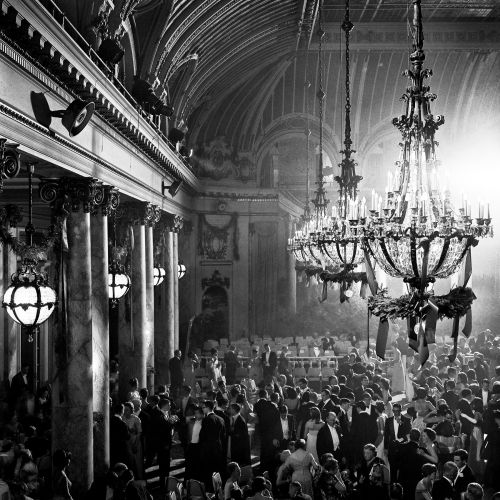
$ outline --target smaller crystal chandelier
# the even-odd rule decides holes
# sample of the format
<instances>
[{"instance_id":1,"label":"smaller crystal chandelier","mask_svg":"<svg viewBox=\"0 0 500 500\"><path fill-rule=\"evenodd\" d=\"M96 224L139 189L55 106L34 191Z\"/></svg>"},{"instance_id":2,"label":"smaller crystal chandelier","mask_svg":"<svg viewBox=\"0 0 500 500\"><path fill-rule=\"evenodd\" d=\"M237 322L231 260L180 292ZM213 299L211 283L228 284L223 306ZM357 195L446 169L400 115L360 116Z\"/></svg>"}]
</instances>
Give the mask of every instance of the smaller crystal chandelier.
<instances>
[{"instance_id":1,"label":"smaller crystal chandelier","mask_svg":"<svg viewBox=\"0 0 500 500\"><path fill-rule=\"evenodd\" d=\"M181 262L183 261L179 261L178 264L177 268L178 272L178 279L182 279L184 276L186 272L186 266Z\"/></svg>"},{"instance_id":2,"label":"smaller crystal chandelier","mask_svg":"<svg viewBox=\"0 0 500 500\"><path fill-rule=\"evenodd\" d=\"M156 286L160 285L164 280L166 273L164 268L158 265L156 265L153 270L153 285Z\"/></svg>"},{"instance_id":3,"label":"smaller crystal chandelier","mask_svg":"<svg viewBox=\"0 0 500 500\"><path fill-rule=\"evenodd\" d=\"M362 247L362 233L358 227L358 223L362 225L366 222L366 209L365 200L360 200L357 196L358 184L362 177L356 174L356 163L352 156L355 152L352 148L350 113L351 109L350 94L350 54L349 47L350 33L354 26L349 17L349 0L346 0L345 18L342 24L342 28L345 34L345 93L346 97L345 110L345 125L344 148L342 152L343 158L339 165L342 175L334 177L339 185L339 195L337 206L333 206L331 223L327 230L321 234L321 246L330 261L341 269L343 273L348 273L364 261L364 253ZM345 296L349 296L348 292L353 293L348 289Z\"/></svg>"},{"instance_id":4,"label":"smaller crystal chandelier","mask_svg":"<svg viewBox=\"0 0 500 500\"><path fill-rule=\"evenodd\" d=\"M124 265L120 263L119 249L117 248L116 241L116 209L113 216L113 246L111 249L111 262L109 266L108 283L108 292L112 307L116 307L118 305L119 299L126 295L130 288L131 284L131 280L125 269Z\"/></svg>"},{"instance_id":5,"label":"smaller crystal chandelier","mask_svg":"<svg viewBox=\"0 0 500 500\"><path fill-rule=\"evenodd\" d=\"M56 292L48 285L47 276L37 271L37 249L33 244L33 236L35 229L32 220L32 181L34 170L34 164L28 164L29 182L29 219L26 228L27 245L25 249L23 263L16 273L12 277L12 282L5 292L2 304L12 319L26 329L29 341L33 341L33 334L37 333L40 325L46 321L54 311L57 300Z\"/></svg>"}]
</instances>

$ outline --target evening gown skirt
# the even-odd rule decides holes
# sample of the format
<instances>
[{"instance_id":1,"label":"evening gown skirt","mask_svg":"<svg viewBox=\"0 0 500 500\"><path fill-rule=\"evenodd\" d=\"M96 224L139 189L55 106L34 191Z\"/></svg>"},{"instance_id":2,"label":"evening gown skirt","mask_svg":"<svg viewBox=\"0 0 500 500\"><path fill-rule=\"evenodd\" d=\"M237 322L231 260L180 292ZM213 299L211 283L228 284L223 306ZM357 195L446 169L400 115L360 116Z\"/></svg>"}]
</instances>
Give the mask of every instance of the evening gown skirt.
<instances>
[{"instance_id":1,"label":"evening gown skirt","mask_svg":"<svg viewBox=\"0 0 500 500\"><path fill-rule=\"evenodd\" d=\"M318 462L317 449L316 447L317 441L318 430L310 430L307 435L307 437L306 450L310 453L311 453L315 460Z\"/></svg>"}]
</instances>

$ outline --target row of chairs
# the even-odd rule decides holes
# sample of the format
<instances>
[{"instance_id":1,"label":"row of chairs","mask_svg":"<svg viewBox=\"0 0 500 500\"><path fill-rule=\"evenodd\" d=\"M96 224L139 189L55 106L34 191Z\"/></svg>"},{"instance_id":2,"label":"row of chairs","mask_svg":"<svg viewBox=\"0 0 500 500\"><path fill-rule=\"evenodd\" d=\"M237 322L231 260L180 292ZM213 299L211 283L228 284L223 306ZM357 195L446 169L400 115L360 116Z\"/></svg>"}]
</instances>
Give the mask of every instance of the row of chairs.
<instances>
[{"instance_id":1,"label":"row of chairs","mask_svg":"<svg viewBox=\"0 0 500 500\"><path fill-rule=\"evenodd\" d=\"M212 484L214 493L207 492L204 484L198 480L190 479L186 482L186 487L185 495L184 497L183 482L175 477L168 477L167 482L167 494L169 500L224 500L224 490L221 477L219 473L214 473L212 476Z\"/></svg>"}]
</instances>

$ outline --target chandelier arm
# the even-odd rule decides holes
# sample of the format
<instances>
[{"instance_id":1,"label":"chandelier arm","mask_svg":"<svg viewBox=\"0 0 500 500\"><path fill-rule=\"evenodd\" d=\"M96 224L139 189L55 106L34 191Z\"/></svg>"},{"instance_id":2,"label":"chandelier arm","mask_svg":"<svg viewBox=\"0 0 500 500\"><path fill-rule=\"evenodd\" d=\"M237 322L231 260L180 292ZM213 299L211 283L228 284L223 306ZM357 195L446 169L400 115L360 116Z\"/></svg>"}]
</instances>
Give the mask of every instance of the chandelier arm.
<instances>
[{"instance_id":1,"label":"chandelier arm","mask_svg":"<svg viewBox=\"0 0 500 500\"><path fill-rule=\"evenodd\" d=\"M416 234L412 229L410 232L410 255L411 263L414 275L414 278L418 279L420 278L420 274L419 272L416 252L417 248L416 247Z\"/></svg>"},{"instance_id":2,"label":"chandelier arm","mask_svg":"<svg viewBox=\"0 0 500 500\"><path fill-rule=\"evenodd\" d=\"M358 242L359 241L355 240L352 243L353 247L351 259L350 265L354 264L356 255L357 253Z\"/></svg>"},{"instance_id":3,"label":"chandelier arm","mask_svg":"<svg viewBox=\"0 0 500 500\"><path fill-rule=\"evenodd\" d=\"M381 249L388 264L392 267L395 272L399 275L401 274L399 270L396 266L386 247L384 238L379 239L379 245ZM372 251L372 254L375 259L375 255Z\"/></svg>"}]
</instances>

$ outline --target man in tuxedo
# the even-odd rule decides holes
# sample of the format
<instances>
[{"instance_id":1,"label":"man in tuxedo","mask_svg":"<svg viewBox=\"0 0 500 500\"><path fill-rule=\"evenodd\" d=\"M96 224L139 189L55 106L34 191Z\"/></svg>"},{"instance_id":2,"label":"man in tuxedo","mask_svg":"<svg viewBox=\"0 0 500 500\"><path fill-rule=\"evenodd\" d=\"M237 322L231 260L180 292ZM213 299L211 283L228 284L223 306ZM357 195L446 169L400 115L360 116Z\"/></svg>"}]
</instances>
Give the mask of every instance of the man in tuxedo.
<instances>
[{"instance_id":1,"label":"man in tuxedo","mask_svg":"<svg viewBox=\"0 0 500 500\"><path fill-rule=\"evenodd\" d=\"M466 450L462 449L457 449L453 454L453 461L457 467L458 471L457 476L454 483L454 487L457 495L464 493L467 489L468 484L476 481L475 477L471 469L467 464L468 458L468 454Z\"/></svg>"},{"instance_id":2,"label":"man in tuxedo","mask_svg":"<svg viewBox=\"0 0 500 500\"><path fill-rule=\"evenodd\" d=\"M348 393L350 393L353 391L346 385L347 381L347 377L344 375L339 375L338 377L339 393L339 397L342 398L346 398Z\"/></svg>"},{"instance_id":3,"label":"man in tuxedo","mask_svg":"<svg viewBox=\"0 0 500 500\"><path fill-rule=\"evenodd\" d=\"M290 441L296 441L296 434L295 419L293 415L288 415L288 409L286 405L282 405L279 407L280 415L280 419L282 434L280 441L280 450L287 449Z\"/></svg>"},{"instance_id":4,"label":"man in tuxedo","mask_svg":"<svg viewBox=\"0 0 500 500\"><path fill-rule=\"evenodd\" d=\"M166 482L170 472L170 457L174 427L171 421L171 404L170 400L164 397L152 396L151 399L152 408L150 414L151 418L150 423L150 427L153 438L154 454L157 455L161 490L165 492Z\"/></svg>"},{"instance_id":5,"label":"man in tuxedo","mask_svg":"<svg viewBox=\"0 0 500 500\"><path fill-rule=\"evenodd\" d=\"M405 443L401 444L399 451L399 469L397 481L403 486L404 496L404 500L414 500L416 487L421 477L421 467L426 461L419 452L419 442L421 434L419 430L415 428L411 428L409 435L409 441Z\"/></svg>"},{"instance_id":6,"label":"man in tuxedo","mask_svg":"<svg viewBox=\"0 0 500 500\"><path fill-rule=\"evenodd\" d=\"M180 350L174 350L174 357L169 360L170 386L170 395L175 401L179 394L179 392L183 385L184 381L184 376L183 374L181 356L182 354Z\"/></svg>"},{"instance_id":7,"label":"man in tuxedo","mask_svg":"<svg viewBox=\"0 0 500 500\"><path fill-rule=\"evenodd\" d=\"M336 414L332 411L326 415L326 421L323 427L322 426L318 432L316 445L317 455L319 459L326 453L332 453L337 460L341 460L341 455L340 448L342 436L341 429L338 423Z\"/></svg>"},{"instance_id":8,"label":"man in tuxedo","mask_svg":"<svg viewBox=\"0 0 500 500\"><path fill-rule=\"evenodd\" d=\"M261 357L261 359L263 370L263 376L265 381L273 377L277 367L277 355L275 351L271 351L269 344L264 344L264 351Z\"/></svg>"},{"instance_id":9,"label":"man in tuxedo","mask_svg":"<svg viewBox=\"0 0 500 500\"><path fill-rule=\"evenodd\" d=\"M194 409L194 418L191 417L187 427L187 446L185 456L185 479L195 479L202 482L205 479L202 475L202 466L200 456L200 433L204 414L202 408L197 405Z\"/></svg>"},{"instance_id":10,"label":"man in tuxedo","mask_svg":"<svg viewBox=\"0 0 500 500\"><path fill-rule=\"evenodd\" d=\"M465 435L464 449L469 449L470 438L473 428L474 415L471 404L473 397L472 392L470 388L466 388L461 391L461 398L458 402L456 412L456 418L460 421L461 425L461 433Z\"/></svg>"},{"instance_id":11,"label":"man in tuxedo","mask_svg":"<svg viewBox=\"0 0 500 500\"><path fill-rule=\"evenodd\" d=\"M237 403L232 403L229 408L230 415L230 424L228 432L229 436L229 440L228 459L233 462L237 462L242 468L251 464L250 441L248 431L248 427L246 422L240 413L242 407Z\"/></svg>"},{"instance_id":12,"label":"man in tuxedo","mask_svg":"<svg viewBox=\"0 0 500 500\"><path fill-rule=\"evenodd\" d=\"M226 458L224 454L225 446L224 442L226 434L225 425L223 419L214 413L214 402L206 399L202 404L202 408L204 415L199 437L200 449L200 456L202 467L202 472L203 482L211 489L212 480L211 479L213 473L218 472L224 477L225 470Z\"/></svg>"},{"instance_id":13,"label":"man in tuxedo","mask_svg":"<svg viewBox=\"0 0 500 500\"><path fill-rule=\"evenodd\" d=\"M230 425L229 406L229 401L225 396L220 396L216 401L213 412L222 419L224 423L224 431L223 440L224 454L225 458L227 455L228 437L228 433Z\"/></svg>"},{"instance_id":14,"label":"man in tuxedo","mask_svg":"<svg viewBox=\"0 0 500 500\"><path fill-rule=\"evenodd\" d=\"M398 461L400 445L408 440L411 428L411 420L402 414L402 408L400 403L393 403L393 416L386 419L384 434L384 448L387 455L390 468L391 476L395 480L397 477L399 459Z\"/></svg>"},{"instance_id":15,"label":"man in tuxedo","mask_svg":"<svg viewBox=\"0 0 500 500\"><path fill-rule=\"evenodd\" d=\"M453 485L456 477L458 473L458 468L454 462L445 462L443 470L443 477L440 479L434 482L432 490L432 500L455 500L457 496Z\"/></svg>"},{"instance_id":16,"label":"man in tuxedo","mask_svg":"<svg viewBox=\"0 0 500 500\"><path fill-rule=\"evenodd\" d=\"M481 397L484 409L487 406L491 398L490 383L489 379L485 377L482 381Z\"/></svg>"},{"instance_id":17,"label":"man in tuxedo","mask_svg":"<svg viewBox=\"0 0 500 500\"><path fill-rule=\"evenodd\" d=\"M321 392L321 397L322 401L317 405L321 413L322 418L324 421L329 413L334 411L338 409L331 399L331 392L327 389L323 389Z\"/></svg>"},{"instance_id":18,"label":"man in tuxedo","mask_svg":"<svg viewBox=\"0 0 500 500\"><path fill-rule=\"evenodd\" d=\"M187 439L188 425L189 420L194 416L194 410L196 406L196 401L191 395L192 388L188 385L184 385L182 389L183 395L180 401L180 407L178 411L178 415L180 419L180 424L178 429L179 437L181 441L183 447L185 450L188 443Z\"/></svg>"},{"instance_id":19,"label":"man in tuxedo","mask_svg":"<svg viewBox=\"0 0 500 500\"><path fill-rule=\"evenodd\" d=\"M112 467L117 463L124 463L129 466L127 443L130 437L130 433L127 424L123 421L124 409L124 404L117 404L114 410L113 415L110 419L110 466Z\"/></svg>"},{"instance_id":20,"label":"man in tuxedo","mask_svg":"<svg viewBox=\"0 0 500 500\"><path fill-rule=\"evenodd\" d=\"M441 396L446 402L452 411L455 412L458 404L459 398L455 391L456 386L455 381L450 379L451 380L446 380L444 385L445 391Z\"/></svg>"}]
</instances>

